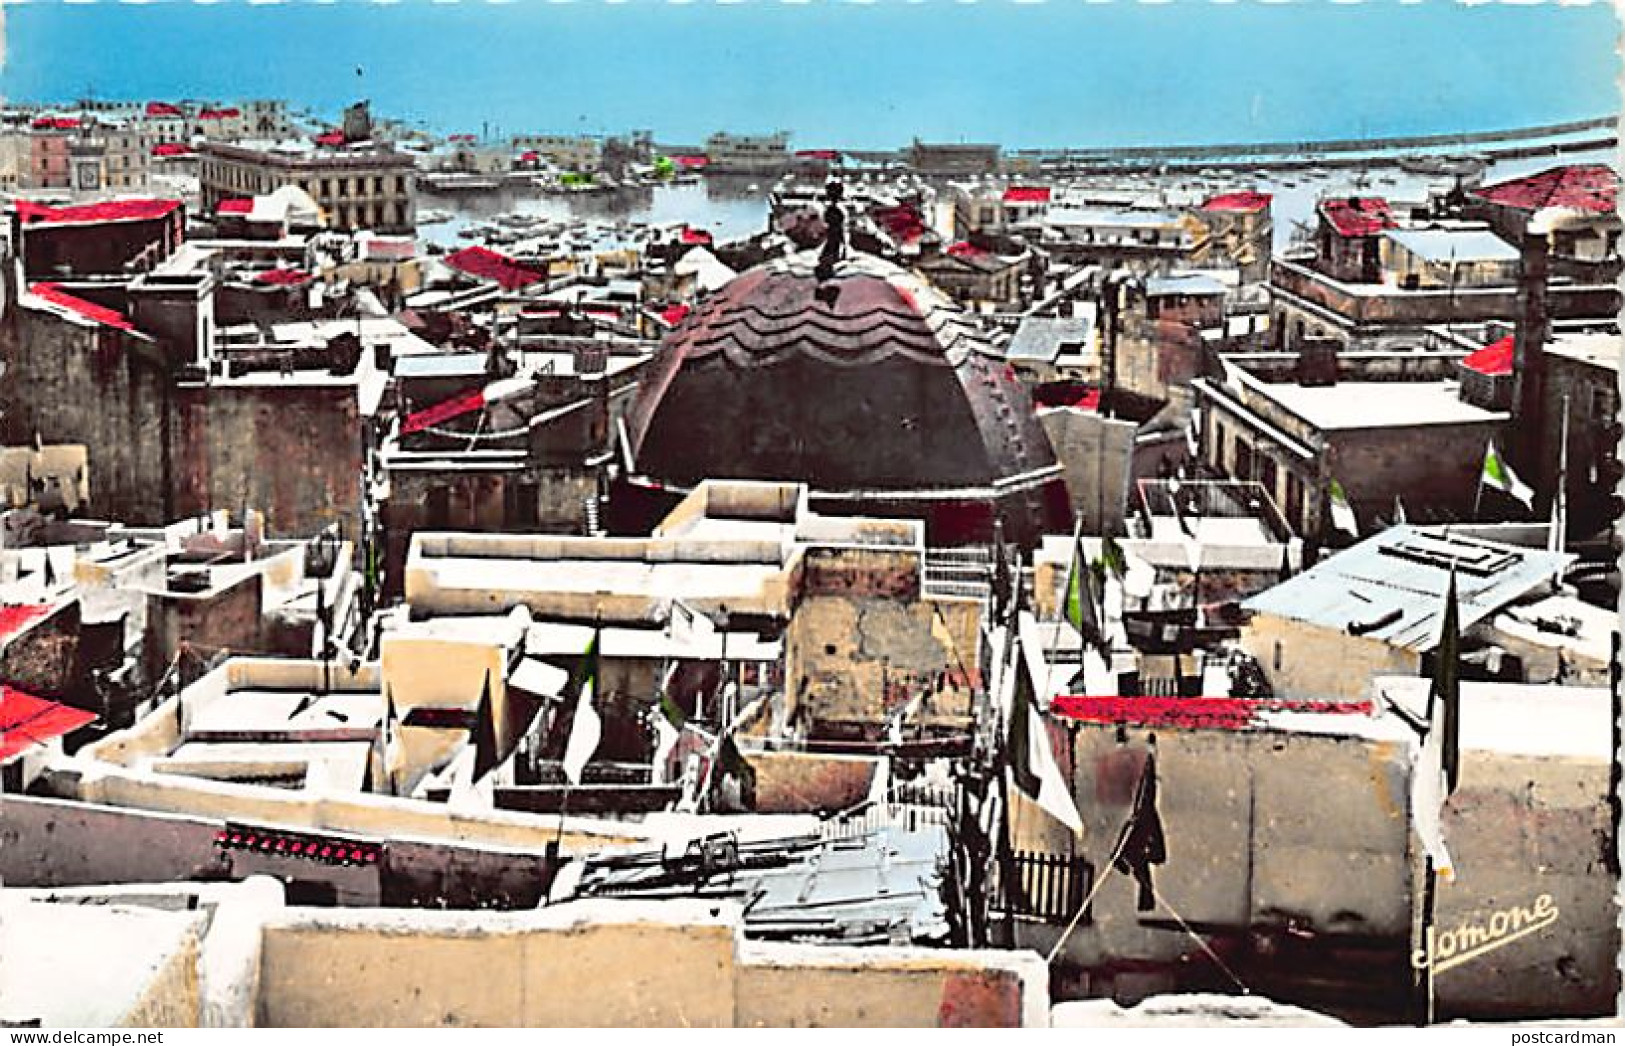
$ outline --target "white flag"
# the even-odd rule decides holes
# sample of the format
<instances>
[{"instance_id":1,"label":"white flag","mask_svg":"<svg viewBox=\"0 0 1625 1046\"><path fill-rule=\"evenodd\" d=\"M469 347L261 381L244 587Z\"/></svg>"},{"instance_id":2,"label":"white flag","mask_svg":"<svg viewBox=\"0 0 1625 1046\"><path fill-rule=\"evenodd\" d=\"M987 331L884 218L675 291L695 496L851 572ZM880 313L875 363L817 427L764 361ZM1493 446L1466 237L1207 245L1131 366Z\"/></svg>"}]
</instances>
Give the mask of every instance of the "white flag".
<instances>
[{"instance_id":1,"label":"white flag","mask_svg":"<svg viewBox=\"0 0 1625 1046\"><path fill-rule=\"evenodd\" d=\"M562 763L564 773L573 785L580 785L585 767L593 757L601 740L602 724L594 703L597 686L599 643L599 636L596 631L587 649L573 722Z\"/></svg>"},{"instance_id":2,"label":"white flag","mask_svg":"<svg viewBox=\"0 0 1625 1046\"><path fill-rule=\"evenodd\" d=\"M1523 482L1501 458L1492 439L1488 445L1482 471L1481 484L1504 492L1523 503L1526 508L1532 509L1534 494L1533 489Z\"/></svg>"},{"instance_id":3,"label":"white flag","mask_svg":"<svg viewBox=\"0 0 1625 1046\"><path fill-rule=\"evenodd\" d=\"M1437 712L1421 745L1416 749L1412 767L1411 788L1412 817L1416 832L1433 864L1436 872L1448 882L1456 879L1453 863L1445 843L1442 827L1442 808L1446 795L1446 774L1443 762L1445 730ZM1444 712L1440 703L1439 712Z\"/></svg>"},{"instance_id":4,"label":"white flag","mask_svg":"<svg viewBox=\"0 0 1625 1046\"><path fill-rule=\"evenodd\" d=\"M1333 479L1330 485L1330 510L1332 523L1335 529L1342 531L1355 538L1359 536L1357 519L1343 487L1337 480Z\"/></svg>"}]
</instances>

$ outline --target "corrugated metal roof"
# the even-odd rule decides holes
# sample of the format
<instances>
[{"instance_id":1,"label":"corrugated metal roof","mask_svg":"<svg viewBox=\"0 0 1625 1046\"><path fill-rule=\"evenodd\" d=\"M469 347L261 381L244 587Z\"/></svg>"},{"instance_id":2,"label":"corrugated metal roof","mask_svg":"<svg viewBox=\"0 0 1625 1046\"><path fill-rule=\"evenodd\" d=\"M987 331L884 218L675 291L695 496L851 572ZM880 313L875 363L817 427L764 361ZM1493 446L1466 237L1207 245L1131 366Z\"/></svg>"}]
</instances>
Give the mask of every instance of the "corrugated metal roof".
<instances>
[{"instance_id":1,"label":"corrugated metal roof","mask_svg":"<svg viewBox=\"0 0 1625 1046\"><path fill-rule=\"evenodd\" d=\"M947 938L946 908L938 885L948 841L944 825L923 822L914 831L892 826L845 838L808 837L735 843L722 848L727 858L708 862L694 850L682 857L659 852L606 855L587 858L576 891L578 896L647 897L681 896L739 900L745 907L745 933L756 938L852 944L939 943Z\"/></svg>"},{"instance_id":2,"label":"corrugated metal roof","mask_svg":"<svg viewBox=\"0 0 1625 1046\"><path fill-rule=\"evenodd\" d=\"M1437 646L1451 562L1456 563L1460 629L1464 631L1547 582L1576 557L1450 534L1448 527L1396 526L1388 529L1314 566L1309 570L1242 603L1245 611L1282 617L1424 653Z\"/></svg>"},{"instance_id":3,"label":"corrugated metal roof","mask_svg":"<svg viewBox=\"0 0 1625 1046\"><path fill-rule=\"evenodd\" d=\"M1055 318L1030 317L1023 319L1007 348L1006 359L1053 362L1067 344L1076 345L1081 349L1092 345L1093 322L1087 318Z\"/></svg>"},{"instance_id":4,"label":"corrugated metal roof","mask_svg":"<svg viewBox=\"0 0 1625 1046\"><path fill-rule=\"evenodd\" d=\"M1153 276L1146 281L1146 294L1151 297L1171 295L1222 295L1228 292L1223 283L1211 276L1192 273L1167 276Z\"/></svg>"},{"instance_id":5,"label":"corrugated metal roof","mask_svg":"<svg viewBox=\"0 0 1625 1046\"><path fill-rule=\"evenodd\" d=\"M1384 235L1414 255L1427 261L1467 263L1485 261L1516 262L1520 253L1511 245L1488 230L1440 229L1389 229Z\"/></svg>"},{"instance_id":6,"label":"corrugated metal roof","mask_svg":"<svg viewBox=\"0 0 1625 1046\"><path fill-rule=\"evenodd\" d=\"M489 365L489 360L486 354L478 352L466 353L440 353L403 356L394 360L394 373L397 378L431 378L484 376Z\"/></svg>"}]
</instances>

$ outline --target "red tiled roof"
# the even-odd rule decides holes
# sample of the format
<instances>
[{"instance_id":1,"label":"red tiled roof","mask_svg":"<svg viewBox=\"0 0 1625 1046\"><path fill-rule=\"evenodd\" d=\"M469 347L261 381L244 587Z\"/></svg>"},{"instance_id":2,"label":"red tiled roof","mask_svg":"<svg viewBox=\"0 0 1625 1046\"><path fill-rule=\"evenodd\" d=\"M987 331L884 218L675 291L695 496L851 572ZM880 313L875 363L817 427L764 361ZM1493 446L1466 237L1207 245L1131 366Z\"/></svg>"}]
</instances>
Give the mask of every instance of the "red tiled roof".
<instances>
[{"instance_id":1,"label":"red tiled roof","mask_svg":"<svg viewBox=\"0 0 1625 1046\"><path fill-rule=\"evenodd\" d=\"M58 285L51 283L37 283L30 286L30 293L45 301L101 324L121 330L132 332L136 329L130 319L115 310L81 299L62 290ZM0 623L0 636L4 635L4 625Z\"/></svg>"},{"instance_id":2,"label":"red tiled roof","mask_svg":"<svg viewBox=\"0 0 1625 1046\"><path fill-rule=\"evenodd\" d=\"M68 130L80 128L81 121L74 117L62 117L42 116L33 120L31 126L35 129L45 129Z\"/></svg>"},{"instance_id":3,"label":"red tiled roof","mask_svg":"<svg viewBox=\"0 0 1625 1046\"><path fill-rule=\"evenodd\" d=\"M709 157L704 155L680 155L671 157L672 162L678 166L690 168L702 168L708 166L710 162Z\"/></svg>"},{"instance_id":4,"label":"red tiled roof","mask_svg":"<svg viewBox=\"0 0 1625 1046\"><path fill-rule=\"evenodd\" d=\"M25 224L56 224L105 222L135 220L151 220L166 217L182 206L181 200L147 198L114 200L82 205L54 207L23 200L16 201L16 209Z\"/></svg>"},{"instance_id":5,"label":"red tiled roof","mask_svg":"<svg viewBox=\"0 0 1625 1046\"><path fill-rule=\"evenodd\" d=\"M1463 359L1464 366L1479 373L1489 376L1504 376L1513 374L1514 360L1515 337L1508 336L1472 353Z\"/></svg>"},{"instance_id":6,"label":"red tiled roof","mask_svg":"<svg viewBox=\"0 0 1625 1046\"><path fill-rule=\"evenodd\" d=\"M176 117L184 115L182 110L173 104L153 101L147 103L145 109L145 115L149 117Z\"/></svg>"},{"instance_id":7,"label":"red tiled roof","mask_svg":"<svg viewBox=\"0 0 1625 1046\"><path fill-rule=\"evenodd\" d=\"M239 117L241 114L239 109L234 107L218 109L207 109L201 110L198 114L198 119L223 119Z\"/></svg>"},{"instance_id":8,"label":"red tiled roof","mask_svg":"<svg viewBox=\"0 0 1625 1046\"><path fill-rule=\"evenodd\" d=\"M1047 186L1010 186L1004 191L1003 198L1004 203L1048 203L1051 199L1051 188Z\"/></svg>"},{"instance_id":9,"label":"red tiled roof","mask_svg":"<svg viewBox=\"0 0 1625 1046\"><path fill-rule=\"evenodd\" d=\"M195 152L188 144L178 142L156 143L151 150L151 155L155 157L166 157L191 155Z\"/></svg>"},{"instance_id":10,"label":"red tiled roof","mask_svg":"<svg viewBox=\"0 0 1625 1046\"><path fill-rule=\"evenodd\" d=\"M8 640L24 630L32 624L48 615L56 607L48 604L25 604L0 606L0 641Z\"/></svg>"},{"instance_id":11,"label":"red tiled roof","mask_svg":"<svg viewBox=\"0 0 1625 1046\"><path fill-rule=\"evenodd\" d=\"M965 258L970 258L986 256L989 252L966 241L959 241L949 246L946 253L952 257Z\"/></svg>"},{"instance_id":12,"label":"red tiled roof","mask_svg":"<svg viewBox=\"0 0 1625 1046\"><path fill-rule=\"evenodd\" d=\"M1530 176L1475 189L1473 195L1492 202L1528 211L1534 211L1549 207L1558 207L1604 214L1616 210L1618 175L1611 167L1598 164L1558 166Z\"/></svg>"},{"instance_id":13,"label":"red tiled roof","mask_svg":"<svg viewBox=\"0 0 1625 1046\"><path fill-rule=\"evenodd\" d=\"M252 213L254 202L252 198L226 198L219 201L217 208L217 214L247 215Z\"/></svg>"},{"instance_id":14,"label":"red tiled roof","mask_svg":"<svg viewBox=\"0 0 1625 1046\"><path fill-rule=\"evenodd\" d=\"M1373 236L1396 225L1386 200L1381 198L1338 197L1321 201L1319 209L1340 236L1353 237Z\"/></svg>"},{"instance_id":15,"label":"red tiled roof","mask_svg":"<svg viewBox=\"0 0 1625 1046\"><path fill-rule=\"evenodd\" d=\"M1262 725L1260 714L1273 711L1337 714L1371 715L1371 701L1347 702L1204 697L1181 698L1095 696L1056 696L1051 709L1059 716L1076 721L1156 727L1209 728L1240 730Z\"/></svg>"},{"instance_id":16,"label":"red tiled roof","mask_svg":"<svg viewBox=\"0 0 1625 1046\"><path fill-rule=\"evenodd\" d=\"M330 130L314 137L314 142L318 145L332 147L345 145L345 137L342 130Z\"/></svg>"},{"instance_id":17,"label":"red tiled roof","mask_svg":"<svg viewBox=\"0 0 1625 1046\"><path fill-rule=\"evenodd\" d=\"M1219 212L1256 213L1270 207L1273 195L1265 193L1245 191L1222 194L1211 197L1201 205L1201 210Z\"/></svg>"},{"instance_id":18,"label":"red tiled roof","mask_svg":"<svg viewBox=\"0 0 1625 1046\"><path fill-rule=\"evenodd\" d=\"M709 245L713 243L712 233L702 229L696 229L685 225L681 231L680 239L683 244L690 245Z\"/></svg>"},{"instance_id":19,"label":"red tiled roof","mask_svg":"<svg viewBox=\"0 0 1625 1046\"><path fill-rule=\"evenodd\" d=\"M688 304L678 303L668 306L659 313L662 320L668 324L675 326L688 316L692 310Z\"/></svg>"},{"instance_id":20,"label":"red tiled roof","mask_svg":"<svg viewBox=\"0 0 1625 1046\"><path fill-rule=\"evenodd\" d=\"M894 206L876 208L870 216L888 232L894 239L906 244L918 240L927 229L917 209L908 203Z\"/></svg>"},{"instance_id":21,"label":"red tiled roof","mask_svg":"<svg viewBox=\"0 0 1625 1046\"><path fill-rule=\"evenodd\" d=\"M0 686L0 763L37 744L51 741L95 721L97 717L89 712L37 697L9 686ZM25 608L2 608L8 610Z\"/></svg>"},{"instance_id":22,"label":"red tiled roof","mask_svg":"<svg viewBox=\"0 0 1625 1046\"><path fill-rule=\"evenodd\" d=\"M1101 400L1101 390L1097 387L1075 382L1053 382L1037 386L1034 391L1034 401L1039 407L1056 408L1074 408L1087 411L1098 411Z\"/></svg>"},{"instance_id":23,"label":"red tiled roof","mask_svg":"<svg viewBox=\"0 0 1625 1046\"><path fill-rule=\"evenodd\" d=\"M443 260L451 267L471 276L496 282L505 290L515 290L546 279L544 274L520 264L504 255L481 246L471 246L448 255Z\"/></svg>"},{"instance_id":24,"label":"red tiled roof","mask_svg":"<svg viewBox=\"0 0 1625 1046\"><path fill-rule=\"evenodd\" d=\"M312 274L303 270L291 268L276 268L258 272L254 278L257 283L278 286L295 286L308 282L313 278Z\"/></svg>"}]
</instances>

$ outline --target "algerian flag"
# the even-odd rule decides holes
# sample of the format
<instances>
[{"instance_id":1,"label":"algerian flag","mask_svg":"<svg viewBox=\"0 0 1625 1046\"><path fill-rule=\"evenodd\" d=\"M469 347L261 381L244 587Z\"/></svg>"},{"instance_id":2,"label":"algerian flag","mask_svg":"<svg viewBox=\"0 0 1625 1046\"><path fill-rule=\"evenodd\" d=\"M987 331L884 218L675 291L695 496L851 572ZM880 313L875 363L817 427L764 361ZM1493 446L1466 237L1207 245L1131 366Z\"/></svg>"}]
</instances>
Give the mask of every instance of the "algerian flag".
<instances>
[{"instance_id":1,"label":"algerian flag","mask_svg":"<svg viewBox=\"0 0 1625 1046\"><path fill-rule=\"evenodd\" d=\"M1330 508L1332 524L1335 529L1346 533L1355 538L1359 537L1357 519L1343 487L1336 479L1332 479L1330 485Z\"/></svg>"},{"instance_id":2,"label":"algerian flag","mask_svg":"<svg viewBox=\"0 0 1625 1046\"><path fill-rule=\"evenodd\" d=\"M1455 879L1453 862L1445 843L1442 828L1442 808L1445 798L1445 773L1442 763L1444 744L1442 724L1436 723L1429 726L1427 735L1417 750L1413 760L1410 794L1413 823L1416 833L1432 862L1435 872L1449 882Z\"/></svg>"},{"instance_id":3,"label":"algerian flag","mask_svg":"<svg viewBox=\"0 0 1625 1046\"><path fill-rule=\"evenodd\" d=\"M1126 576L1128 569L1127 559L1122 548L1112 535L1107 535L1102 539L1101 554L1101 561L1112 574L1120 580Z\"/></svg>"},{"instance_id":4,"label":"algerian flag","mask_svg":"<svg viewBox=\"0 0 1625 1046\"><path fill-rule=\"evenodd\" d=\"M651 722L657 734L656 747L652 758L653 774L653 784L665 784L667 763L680 738L686 718L669 691L678 666L674 661L667 670L662 683L658 705L651 713Z\"/></svg>"},{"instance_id":5,"label":"algerian flag","mask_svg":"<svg viewBox=\"0 0 1625 1046\"><path fill-rule=\"evenodd\" d=\"M381 762L388 785L390 795L398 795L398 775L400 756L403 755L400 734L400 724L392 694L386 684L385 689L386 706L383 724L381 748Z\"/></svg>"},{"instance_id":6,"label":"algerian flag","mask_svg":"<svg viewBox=\"0 0 1625 1046\"><path fill-rule=\"evenodd\" d=\"M1007 741L1009 767L1013 783L1042 809L1080 835L1083 831L1083 824L1069 787L1056 764L1046 728L1034 702L1031 676L1018 649L1012 663L1006 665L1000 684L1008 713L1009 731Z\"/></svg>"},{"instance_id":7,"label":"algerian flag","mask_svg":"<svg viewBox=\"0 0 1625 1046\"><path fill-rule=\"evenodd\" d=\"M1442 805L1456 787L1459 775L1460 682L1459 677L1460 636L1456 576L1452 568L1442 614L1440 638L1434 653L1434 668L1429 692L1427 732L1413 762L1411 785L1412 818L1418 836L1439 875L1451 882L1456 878L1453 863L1445 844L1442 828Z\"/></svg>"},{"instance_id":8,"label":"algerian flag","mask_svg":"<svg viewBox=\"0 0 1625 1046\"><path fill-rule=\"evenodd\" d=\"M585 652L574 717L562 764L565 775L572 784L579 786L586 766L596 751L601 738L602 728L601 720L594 704L598 684L600 632L596 630Z\"/></svg>"},{"instance_id":9,"label":"algerian flag","mask_svg":"<svg viewBox=\"0 0 1625 1046\"><path fill-rule=\"evenodd\" d=\"M1086 644L1099 648L1107 644L1100 620L1093 567L1085 559L1080 539L1076 539L1074 551L1068 577L1064 609L1064 616L1082 636Z\"/></svg>"},{"instance_id":10,"label":"algerian flag","mask_svg":"<svg viewBox=\"0 0 1625 1046\"><path fill-rule=\"evenodd\" d=\"M1522 482L1500 456L1492 439L1487 446L1481 479L1481 484L1501 491L1520 501L1528 508L1532 509L1534 490Z\"/></svg>"}]
</instances>

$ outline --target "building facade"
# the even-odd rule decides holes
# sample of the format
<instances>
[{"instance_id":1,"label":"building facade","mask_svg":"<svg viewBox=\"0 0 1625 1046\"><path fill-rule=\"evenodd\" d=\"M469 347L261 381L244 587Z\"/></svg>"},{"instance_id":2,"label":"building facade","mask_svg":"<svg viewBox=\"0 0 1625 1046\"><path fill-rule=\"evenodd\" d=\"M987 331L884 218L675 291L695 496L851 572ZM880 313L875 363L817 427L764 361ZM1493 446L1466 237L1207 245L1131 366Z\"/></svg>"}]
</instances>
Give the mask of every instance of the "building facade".
<instances>
[{"instance_id":1,"label":"building facade","mask_svg":"<svg viewBox=\"0 0 1625 1046\"><path fill-rule=\"evenodd\" d=\"M297 185L320 205L331 228L350 231L369 230L387 233L409 233L416 229L414 166L411 157L388 149L315 147L297 150L210 142L203 144L200 174L205 212L213 214L221 200L265 195L284 185Z\"/></svg>"}]
</instances>

